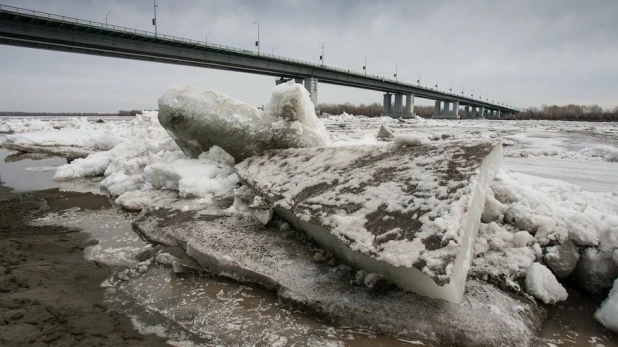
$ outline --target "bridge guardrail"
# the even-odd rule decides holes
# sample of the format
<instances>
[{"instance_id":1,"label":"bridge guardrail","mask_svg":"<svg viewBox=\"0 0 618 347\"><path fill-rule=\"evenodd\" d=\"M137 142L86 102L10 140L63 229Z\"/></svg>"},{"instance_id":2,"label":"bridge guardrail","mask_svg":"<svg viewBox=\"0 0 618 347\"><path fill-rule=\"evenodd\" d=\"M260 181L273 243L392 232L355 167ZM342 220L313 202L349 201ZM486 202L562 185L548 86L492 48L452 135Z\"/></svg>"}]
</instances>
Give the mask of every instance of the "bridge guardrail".
<instances>
[{"instance_id":1,"label":"bridge guardrail","mask_svg":"<svg viewBox=\"0 0 618 347\"><path fill-rule=\"evenodd\" d=\"M458 94L447 92L402 82L381 76L375 75L367 75L356 71L329 66L275 55L266 53L259 53L234 47L216 44L169 35L162 34L120 26L107 24L93 21L58 15L44 12L26 9L0 4L0 12L4 11L35 16L43 19L47 18L51 19L60 20L69 23L79 24L127 33L138 34L155 38L168 40L178 42L187 43L222 49L242 54L260 57L266 57L282 61L314 66L323 69L351 74L362 77L369 77L377 79L383 82L387 81L427 91L433 91L460 98ZM464 96L467 99L489 104L489 102L481 99L468 98ZM492 104L499 107L504 107L504 105Z\"/></svg>"}]
</instances>

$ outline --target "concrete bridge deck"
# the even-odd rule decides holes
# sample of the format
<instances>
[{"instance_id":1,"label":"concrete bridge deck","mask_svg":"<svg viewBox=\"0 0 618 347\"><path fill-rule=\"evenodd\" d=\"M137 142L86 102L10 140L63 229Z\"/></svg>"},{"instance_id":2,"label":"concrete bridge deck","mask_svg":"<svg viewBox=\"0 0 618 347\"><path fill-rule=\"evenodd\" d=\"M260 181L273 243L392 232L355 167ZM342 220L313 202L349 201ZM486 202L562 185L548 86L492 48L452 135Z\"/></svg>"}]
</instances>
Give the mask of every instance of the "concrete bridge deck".
<instances>
[{"instance_id":1,"label":"concrete bridge deck","mask_svg":"<svg viewBox=\"0 0 618 347\"><path fill-rule=\"evenodd\" d=\"M285 79L303 79L317 105L317 82L346 86L378 91L395 95L395 108L392 113L412 112L411 108L397 103L398 97L405 95L409 101L409 96L417 97L491 110L503 113L517 113L517 109L500 104L387 79L380 76L368 75L348 70L262 53L134 29L13 7L0 4L0 44L16 46L130 59L242 72L272 76ZM391 107L385 104L385 113L391 112Z\"/></svg>"}]
</instances>

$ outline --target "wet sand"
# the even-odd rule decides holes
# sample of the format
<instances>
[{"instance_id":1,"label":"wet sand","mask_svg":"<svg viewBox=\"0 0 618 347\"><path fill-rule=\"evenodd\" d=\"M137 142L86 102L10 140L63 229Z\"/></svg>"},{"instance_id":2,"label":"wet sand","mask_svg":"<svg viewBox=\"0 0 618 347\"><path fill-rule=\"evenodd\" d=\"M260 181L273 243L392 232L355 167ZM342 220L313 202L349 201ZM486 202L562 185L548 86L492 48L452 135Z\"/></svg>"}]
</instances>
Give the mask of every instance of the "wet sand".
<instances>
[{"instance_id":1,"label":"wet sand","mask_svg":"<svg viewBox=\"0 0 618 347\"><path fill-rule=\"evenodd\" d=\"M105 290L99 284L112 273L112 268L103 264L84 260L83 249L87 246L78 235L77 231L55 226L31 226L24 223L25 218L46 206L42 199L57 200L56 208L68 208L89 201L90 208L97 208L104 202L81 194L61 193L56 189L21 193L16 193L5 187L0 186L0 346L164 346L166 339L151 335L142 335L133 328L130 318L107 308L103 302Z\"/></svg>"}]
</instances>

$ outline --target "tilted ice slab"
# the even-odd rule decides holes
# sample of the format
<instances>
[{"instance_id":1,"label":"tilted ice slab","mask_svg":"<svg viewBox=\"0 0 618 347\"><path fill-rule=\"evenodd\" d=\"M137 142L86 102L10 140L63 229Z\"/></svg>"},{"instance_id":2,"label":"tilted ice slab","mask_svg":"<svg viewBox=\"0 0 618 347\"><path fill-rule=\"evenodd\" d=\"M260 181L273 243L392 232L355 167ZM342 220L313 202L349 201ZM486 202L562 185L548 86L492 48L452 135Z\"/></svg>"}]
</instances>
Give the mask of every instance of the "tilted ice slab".
<instances>
[{"instance_id":1,"label":"tilted ice slab","mask_svg":"<svg viewBox=\"0 0 618 347\"><path fill-rule=\"evenodd\" d=\"M499 141L469 142L452 141L435 144L369 146L280 150L249 158L236 166L238 176L272 204L277 214L297 228L304 230L320 245L347 263L370 272L382 274L399 287L423 295L456 303L461 302L471 257L488 186L501 162L501 147Z\"/></svg>"},{"instance_id":2,"label":"tilted ice slab","mask_svg":"<svg viewBox=\"0 0 618 347\"><path fill-rule=\"evenodd\" d=\"M180 246L202 266L216 274L244 282L255 283L277 292L280 298L289 305L327 320L337 325L369 330L404 339L423 339L447 345L474 346L529 346L535 335L542 325L543 313L533 300L508 294L493 286L481 282L471 281L467 282L464 300L459 305L395 289L380 295L372 295L363 288L349 284L355 273L345 266L330 267L312 260L316 248L296 231L282 231L273 227L259 228L250 221L229 217L222 217L215 220L204 220L210 217L175 211L171 213L162 209L157 211L143 212L134 224L134 228L149 241L170 246Z\"/></svg>"},{"instance_id":3,"label":"tilted ice slab","mask_svg":"<svg viewBox=\"0 0 618 347\"><path fill-rule=\"evenodd\" d=\"M159 100L159 121L187 156L194 159L216 144L239 161L265 150L287 148L325 146L329 141L324 127L315 114L308 92L301 85L291 82L277 86L273 92L270 103L265 111L217 92L203 90L189 86L181 85L172 86Z\"/></svg>"}]
</instances>

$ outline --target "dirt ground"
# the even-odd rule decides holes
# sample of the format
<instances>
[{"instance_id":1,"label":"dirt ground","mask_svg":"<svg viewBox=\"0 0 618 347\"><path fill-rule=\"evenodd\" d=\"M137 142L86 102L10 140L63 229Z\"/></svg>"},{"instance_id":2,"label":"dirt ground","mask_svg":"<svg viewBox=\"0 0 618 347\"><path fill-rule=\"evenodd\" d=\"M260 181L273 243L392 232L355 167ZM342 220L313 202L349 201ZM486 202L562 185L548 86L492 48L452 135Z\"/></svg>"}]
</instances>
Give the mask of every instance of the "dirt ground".
<instances>
[{"instance_id":1,"label":"dirt ground","mask_svg":"<svg viewBox=\"0 0 618 347\"><path fill-rule=\"evenodd\" d=\"M45 206L44 199L53 195L48 191L14 193L10 189L0 186L0 346L167 346L165 339L152 335L140 335L133 327L129 318L119 313L109 310L103 303L104 290L99 284L110 275L112 269L106 265L84 260L83 250L86 245L73 230L52 226L39 227L24 224L24 218ZM66 199L66 205L70 205L70 199Z\"/></svg>"}]
</instances>

